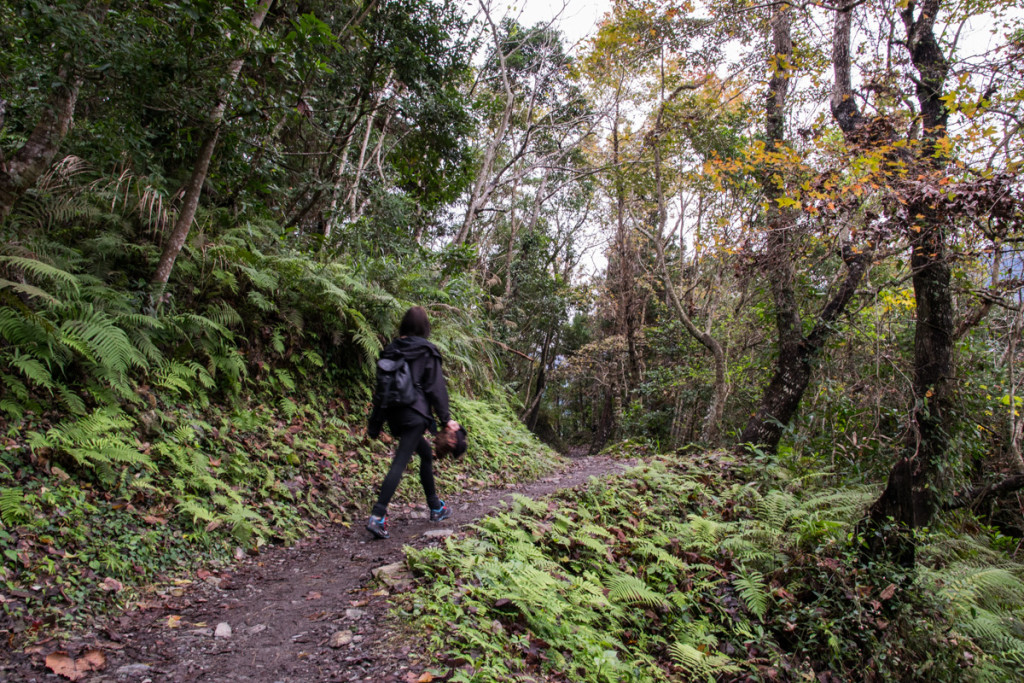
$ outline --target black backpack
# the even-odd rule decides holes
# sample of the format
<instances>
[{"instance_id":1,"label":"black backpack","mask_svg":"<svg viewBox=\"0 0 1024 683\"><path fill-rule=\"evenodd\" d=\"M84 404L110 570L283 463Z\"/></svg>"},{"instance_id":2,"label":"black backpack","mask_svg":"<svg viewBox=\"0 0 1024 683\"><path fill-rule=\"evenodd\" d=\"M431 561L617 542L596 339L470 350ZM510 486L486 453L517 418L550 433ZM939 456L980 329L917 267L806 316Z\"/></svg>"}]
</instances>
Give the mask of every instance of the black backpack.
<instances>
[{"instance_id":1,"label":"black backpack","mask_svg":"<svg viewBox=\"0 0 1024 683\"><path fill-rule=\"evenodd\" d=\"M377 360L376 381L376 394L379 400L379 405L382 410L387 410L397 407L412 406L415 402L419 395L418 385L413 381L408 363L403 356L387 357Z\"/></svg>"}]
</instances>

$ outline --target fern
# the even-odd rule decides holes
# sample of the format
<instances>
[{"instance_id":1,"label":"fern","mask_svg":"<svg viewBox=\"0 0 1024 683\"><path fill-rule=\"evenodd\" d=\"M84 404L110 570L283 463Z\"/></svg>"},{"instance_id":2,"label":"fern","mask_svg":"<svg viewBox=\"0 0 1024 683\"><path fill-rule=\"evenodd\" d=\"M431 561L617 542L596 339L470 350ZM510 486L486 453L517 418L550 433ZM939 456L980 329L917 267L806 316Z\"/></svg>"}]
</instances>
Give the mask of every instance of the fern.
<instances>
[{"instance_id":1,"label":"fern","mask_svg":"<svg viewBox=\"0 0 1024 683\"><path fill-rule=\"evenodd\" d=\"M61 269L33 258L20 257L11 255L0 255L0 266L14 267L33 277L49 282L77 293L79 286L79 281L76 276Z\"/></svg>"},{"instance_id":2,"label":"fern","mask_svg":"<svg viewBox=\"0 0 1024 683\"><path fill-rule=\"evenodd\" d=\"M668 650L676 664L686 672L692 678L700 677L709 679L719 675L737 673L742 670L728 658L722 655L710 655L685 642L676 642L669 645Z\"/></svg>"},{"instance_id":3,"label":"fern","mask_svg":"<svg viewBox=\"0 0 1024 683\"><path fill-rule=\"evenodd\" d=\"M755 570L739 571L732 582L738 593L749 610L760 619L764 617L768 610L770 595L763 576Z\"/></svg>"},{"instance_id":4,"label":"fern","mask_svg":"<svg viewBox=\"0 0 1024 683\"><path fill-rule=\"evenodd\" d=\"M609 599L614 602L619 602L627 604L641 604L649 606L658 607L667 605L666 597L653 590L640 578L625 574L618 574L605 581L609 591Z\"/></svg>"},{"instance_id":5,"label":"fern","mask_svg":"<svg viewBox=\"0 0 1024 683\"><path fill-rule=\"evenodd\" d=\"M0 519L5 525L12 527L31 521L32 517L32 511L25 503L25 499L22 489L17 487L12 487L8 488L0 488Z\"/></svg>"},{"instance_id":6,"label":"fern","mask_svg":"<svg viewBox=\"0 0 1024 683\"><path fill-rule=\"evenodd\" d=\"M31 298L38 298L51 305L59 305L60 301L49 293L38 287L24 283L14 282L0 277L0 290L8 290L25 296Z\"/></svg>"},{"instance_id":7,"label":"fern","mask_svg":"<svg viewBox=\"0 0 1024 683\"><path fill-rule=\"evenodd\" d=\"M194 525L203 522L209 523L214 521L215 517L214 513L201 504L197 499L190 497L180 501L177 505L177 509L183 514L188 516Z\"/></svg>"}]
</instances>

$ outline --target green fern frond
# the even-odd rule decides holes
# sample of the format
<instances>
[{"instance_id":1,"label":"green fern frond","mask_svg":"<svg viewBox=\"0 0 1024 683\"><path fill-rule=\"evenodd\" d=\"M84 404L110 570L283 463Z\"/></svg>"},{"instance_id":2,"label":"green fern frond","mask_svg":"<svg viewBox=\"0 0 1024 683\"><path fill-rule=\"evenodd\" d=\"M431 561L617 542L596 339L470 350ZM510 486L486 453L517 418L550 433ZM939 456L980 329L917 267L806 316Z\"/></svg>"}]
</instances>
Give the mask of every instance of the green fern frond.
<instances>
[{"instance_id":1,"label":"green fern frond","mask_svg":"<svg viewBox=\"0 0 1024 683\"><path fill-rule=\"evenodd\" d=\"M759 501L754 511L755 517L770 526L780 530L784 529L791 514L798 504L796 497L792 493L776 490L771 490Z\"/></svg>"},{"instance_id":2,"label":"green fern frond","mask_svg":"<svg viewBox=\"0 0 1024 683\"><path fill-rule=\"evenodd\" d=\"M725 534L729 528L728 524L696 515L691 513L687 518L686 530L691 538L687 539L696 547L703 549L713 548Z\"/></svg>"},{"instance_id":3,"label":"green fern frond","mask_svg":"<svg viewBox=\"0 0 1024 683\"><path fill-rule=\"evenodd\" d=\"M205 317L222 327L228 329L240 326L244 323L240 314L230 305L226 302L219 302L218 304L210 308L205 311Z\"/></svg>"},{"instance_id":4,"label":"green fern frond","mask_svg":"<svg viewBox=\"0 0 1024 683\"><path fill-rule=\"evenodd\" d=\"M769 604L770 594L762 574L754 570L739 571L733 579L733 585L749 610L759 618L763 618L767 611Z\"/></svg>"},{"instance_id":5,"label":"green fern frond","mask_svg":"<svg viewBox=\"0 0 1024 683\"><path fill-rule=\"evenodd\" d=\"M630 604L642 604L650 606L663 606L667 604L666 597L653 590L640 578L626 574L617 574L606 581L606 585L609 590L608 598L612 601Z\"/></svg>"},{"instance_id":6,"label":"green fern frond","mask_svg":"<svg viewBox=\"0 0 1024 683\"><path fill-rule=\"evenodd\" d=\"M38 287L24 283L14 282L0 277L0 290L5 289L28 297L41 299L47 303L53 305L61 303L58 299L42 289Z\"/></svg>"},{"instance_id":7,"label":"green fern frond","mask_svg":"<svg viewBox=\"0 0 1024 683\"><path fill-rule=\"evenodd\" d=\"M548 510L548 505L546 502L533 499L518 493L512 493L513 506L512 509L514 513L518 514L523 510L527 510L532 514L539 517L547 514Z\"/></svg>"},{"instance_id":8,"label":"green fern frond","mask_svg":"<svg viewBox=\"0 0 1024 683\"><path fill-rule=\"evenodd\" d=\"M10 255L0 255L0 266L4 265L16 268L38 279L55 283L68 288L77 294L79 287L79 281L76 276L61 269L33 258L21 257Z\"/></svg>"},{"instance_id":9,"label":"green fern frond","mask_svg":"<svg viewBox=\"0 0 1024 683\"><path fill-rule=\"evenodd\" d=\"M214 513L201 504L195 499L190 497L182 500L176 506L179 511L190 518L193 524L198 524L202 522L212 522L215 518Z\"/></svg>"},{"instance_id":10,"label":"green fern frond","mask_svg":"<svg viewBox=\"0 0 1024 683\"><path fill-rule=\"evenodd\" d=\"M277 308L276 304L259 291L255 290L250 290L247 294L248 301L261 311L267 313L276 312Z\"/></svg>"},{"instance_id":11,"label":"green fern frond","mask_svg":"<svg viewBox=\"0 0 1024 683\"><path fill-rule=\"evenodd\" d=\"M134 348L124 331L116 325L108 315L94 309L90 304L84 304L61 324L61 342L78 350L90 360L98 364L104 369L116 372L123 372L133 365L138 366L140 356Z\"/></svg>"},{"instance_id":12,"label":"green fern frond","mask_svg":"<svg viewBox=\"0 0 1024 683\"><path fill-rule=\"evenodd\" d=\"M0 518L6 526L12 527L31 521L32 517L32 511L24 502L24 494L21 488L15 487L9 488L0 488Z\"/></svg>"},{"instance_id":13,"label":"green fern frond","mask_svg":"<svg viewBox=\"0 0 1024 683\"><path fill-rule=\"evenodd\" d=\"M687 570L687 564L681 559L671 554L663 547L652 540L641 540L634 548L633 553L638 556L653 559L661 565L672 567L679 570Z\"/></svg>"},{"instance_id":14,"label":"green fern frond","mask_svg":"<svg viewBox=\"0 0 1024 683\"><path fill-rule=\"evenodd\" d=\"M49 389L54 387L53 379L49 371L35 358L24 356L17 352L9 359L10 365L22 372L24 376L35 384L44 388Z\"/></svg>"},{"instance_id":15,"label":"green fern frond","mask_svg":"<svg viewBox=\"0 0 1024 683\"><path fill-rule=\"evenodd\" d=\"M727 657L718 654L710 655L698 649L689 643L676 642L669 645L668 650L673 659L690 677L711 679L724 674L737 673L742 670Z\"/></svg>"}]
</instances>

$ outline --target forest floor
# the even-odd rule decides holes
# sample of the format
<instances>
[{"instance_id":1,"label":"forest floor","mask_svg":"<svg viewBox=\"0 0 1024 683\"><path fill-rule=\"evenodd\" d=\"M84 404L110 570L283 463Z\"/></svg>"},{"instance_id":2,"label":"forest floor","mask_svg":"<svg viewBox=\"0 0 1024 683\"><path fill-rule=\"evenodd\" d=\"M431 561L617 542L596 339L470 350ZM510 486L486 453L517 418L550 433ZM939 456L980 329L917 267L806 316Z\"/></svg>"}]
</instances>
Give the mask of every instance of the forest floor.
<instances>
[{"instance_id":1,"label":"forest floor","mask_svg":"<svg viewBox=\"0 0 1024 683\"><path fill-rule=\"evenodd\" d=\"M435 680L427 670L429 655L417 648L420 639L390 613L389 598L410 585L399 564L404 560L403 546L421 548L436 544L499 508L516 493L536 499L625 469L633 463L602 456L570 457L563 469L533 482L467 492L447 500L454 514L448 521L431 524L425 506L393 504L389 511L391 539L374 541L359 521L350 528L337 524L290 547L275 547L239 561L228 571L200 571L193 577L159 589L130 612L109 617L92 629L64 641L41 642L23 652L0 655L0 680L32 682L78 680L92 683L178 681L239 681L258 682L371 681L375 683L401 683ZM47 664L65 667L66 678L53 674Z\"/></svg>"}]
</instances>

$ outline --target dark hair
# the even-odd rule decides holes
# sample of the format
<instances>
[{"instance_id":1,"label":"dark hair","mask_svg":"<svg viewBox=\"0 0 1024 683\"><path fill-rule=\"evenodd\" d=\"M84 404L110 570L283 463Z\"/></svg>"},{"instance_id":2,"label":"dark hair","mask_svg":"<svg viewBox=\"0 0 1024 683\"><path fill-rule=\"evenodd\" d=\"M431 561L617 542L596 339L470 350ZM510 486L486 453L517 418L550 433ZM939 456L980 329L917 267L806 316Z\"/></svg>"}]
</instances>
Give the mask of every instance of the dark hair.
<instances>
[{"instance_id":1,"label":"dark hair","mask_svg":"<svg viewBox=\"0 0 1024 683\"><path fill-rule=\"evenodd\" d=\"M413 306L404 314L399 327L399 336L416 336L425 338L429 337L430 331L430 324L425 309L420 306Z\"/></svg>"}]
</instances>

